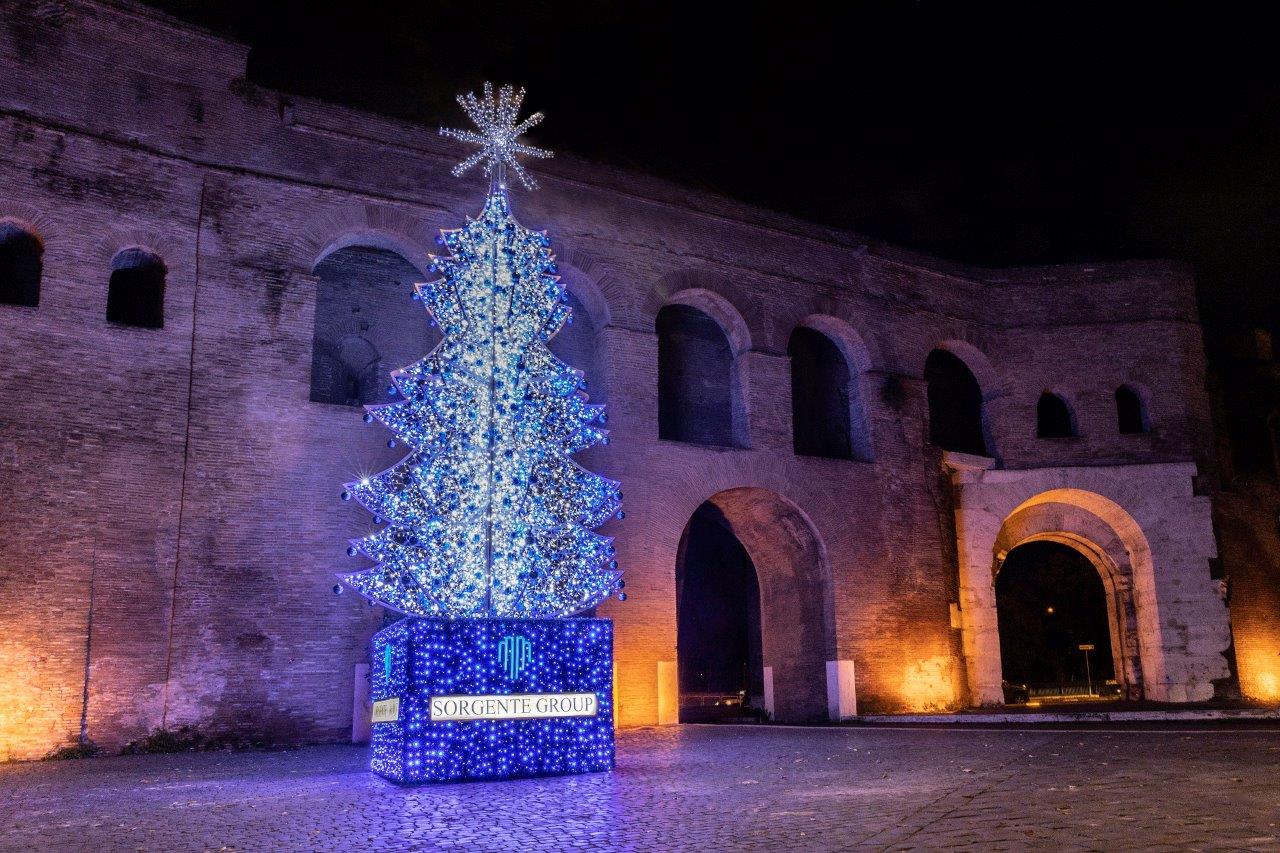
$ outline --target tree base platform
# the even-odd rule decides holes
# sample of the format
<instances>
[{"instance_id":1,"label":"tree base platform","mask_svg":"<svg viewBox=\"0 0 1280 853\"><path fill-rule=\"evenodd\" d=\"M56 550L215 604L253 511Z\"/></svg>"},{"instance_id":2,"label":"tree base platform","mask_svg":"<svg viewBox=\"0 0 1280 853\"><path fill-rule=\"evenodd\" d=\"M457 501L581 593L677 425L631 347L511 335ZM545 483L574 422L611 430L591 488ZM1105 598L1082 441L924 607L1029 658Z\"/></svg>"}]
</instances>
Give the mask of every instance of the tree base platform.
<instances>
[{"instance_id":1,"label":"tree base platform","mask_svg":"<svg viewBox=\"0 0 1280 853\"><path fill-rule=\"evenodd\" d=\"M371 666L373 710L370 768L395 783L495 780L530 776L607 771L614 767L612 621L605 619L430 619L406 618L373 636Z\"/></svg>"}]
</instances>

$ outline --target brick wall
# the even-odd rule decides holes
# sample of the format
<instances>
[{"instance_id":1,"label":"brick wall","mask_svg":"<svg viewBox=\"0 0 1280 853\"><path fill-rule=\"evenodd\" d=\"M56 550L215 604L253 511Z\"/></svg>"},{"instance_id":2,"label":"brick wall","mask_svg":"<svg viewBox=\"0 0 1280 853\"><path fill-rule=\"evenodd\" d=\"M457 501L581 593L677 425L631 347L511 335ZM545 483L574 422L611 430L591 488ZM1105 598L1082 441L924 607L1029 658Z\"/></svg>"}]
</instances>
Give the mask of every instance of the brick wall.
<instances>
[{"instance_id":1,"label":"brick wall","mask_svg":"<svg viewBox=\"0 0 1280 853\"><path fill-rule=\"evenodd\" d=\"M336 498L343 481L399 458L353 409L309 400L322 259L347 246L393 253L422 271L437 229L457 226L481 205L482 183L449 177L454 150L426 129L261 89L244 80L245 48L134 6L68 0L51 16L20 5L1 31L0 214L31 224L45 240L43 294L38 309L0 306L0 491L6 508L0 586L10 604L0 616L0 756L34 756L80 735L113 747L159 726L187 724L273 741L342 740L351 727L351 673L383 615L352 597L331 595L332 573L351 567L344 540L368 529L369 516ZM617 621L618 703L624 725L657 720L659 664L675 660L675 558L689 517L708 498L723 504L762 575L763 608L799 601L807 620L783 652L796 659L853 659L862 710L956 707L966 696L961 637L949 617L959 595L951 487L928 437L923 362L940 343L961 354L982 383L999 463L1011 469L1195 461L1207 471L1210 438L1191 280L1185 269L1161 263L1002 271L962 268L641 176L587 164L567 153L539 169L545 189L514 198L523 224L548 230L583 317L558 345L574 360L593 349L592 396L609 401L613 442L582 461L625 484L628 519L607 524L628 575L629 601L600 608ZM721 324L734 352L731 403L742 450L659 441L656 315L668 303L695 306ZM794 456L787 340L799 324L824 331L848 357L862 409L861 461ZM125 329L105 324L106 282L114 253L134 244L154 250L168 266L164 329ZM1082 427L1079 439L1036 440L1034 402L1050 386L1071 399ZM1114 387L1135 381L1151 392L1152 434L1120 435L1114 425ZM404 292L371 307L390 321L417 315Z\"/></svg>"}]
</instances>

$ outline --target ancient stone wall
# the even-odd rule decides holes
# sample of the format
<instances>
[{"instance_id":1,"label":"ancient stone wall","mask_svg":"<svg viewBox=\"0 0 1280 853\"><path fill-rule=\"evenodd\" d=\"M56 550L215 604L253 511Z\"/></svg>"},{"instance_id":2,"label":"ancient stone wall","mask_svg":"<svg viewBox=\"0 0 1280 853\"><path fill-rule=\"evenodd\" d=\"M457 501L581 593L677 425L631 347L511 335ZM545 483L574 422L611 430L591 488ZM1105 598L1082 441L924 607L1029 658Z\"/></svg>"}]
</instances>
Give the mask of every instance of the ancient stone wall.
<instances>
[{"instance_id":1,"label":"ancient stone wall","mask_svg":"<svg viewBox=\"0 0 1280 853\"><path fill-rule=\"evenodd\" d=\"M447 174L456 153L431 130L258 88L244 78L247 49L134 5L81 0L10 5L0 30L0 213L44 241L39 306L0 305L0 478L5 543L0 562L0 756L33 756L82 736L115 747L158 727L185 725L277 742L345 739L352 726L352 672L384 615L351 596L332 596L333 572L352 568L345 540L368 529L368 514L337 500L343 482L400 457L352 406L312 401L313 342L360 334L350 302L326 306L322 281L336 263L362 255L423 271L437 231L477 212L484 185ZM613 441L582 461L624 483L628 516L602 530L616 537L630 600L600 608L617 623L618 713L622 725L672 721L675 649L675 558L683 529L708 498L735 512L754 561L769 566L761 603L776 626L790 613L822 613L822 623L771 635L778 660L852 661L860 711L956 708L971 696L954 608L960 601L952 488L929 437L923 363L935 346L957 353L980 383L997 466L1013 469L1192 463L1207 471L1209 431L1191 279L1186 269L1161 263L996 271L946 264L681 187L563 156L538 167L544 190L515 194L515 212L526 226L548 229L581 318L559 346L571 360L591 352L591 396L609 401ZM734 447L659 440L657 315L665 305L691 306L720 324L732 352L729 393ZM794 455L788 341L800 325L825 333L845 356L861 408L854 460ZM112 257L134 245L157 254L167 267L163 328L127 328L105 322ZM1034 403L1049 388L1071 400L1081 426L1078 439L1036 440ZM1115 426L1114 388L1136 382L1150 395L1151 433L1123 436ZM360 312L396 324L416 306L394 285L361 296ZM1196 590L1209 577L1203 541L1158 571ZM778 672L779 707L812 708L827 688ZM1151 526L1183 526L1205 509L1182 495L1173 511L1142 516ZM1220 632L1220 613L1202 612L1208 637Z\"/></svg>"}]
</instances>

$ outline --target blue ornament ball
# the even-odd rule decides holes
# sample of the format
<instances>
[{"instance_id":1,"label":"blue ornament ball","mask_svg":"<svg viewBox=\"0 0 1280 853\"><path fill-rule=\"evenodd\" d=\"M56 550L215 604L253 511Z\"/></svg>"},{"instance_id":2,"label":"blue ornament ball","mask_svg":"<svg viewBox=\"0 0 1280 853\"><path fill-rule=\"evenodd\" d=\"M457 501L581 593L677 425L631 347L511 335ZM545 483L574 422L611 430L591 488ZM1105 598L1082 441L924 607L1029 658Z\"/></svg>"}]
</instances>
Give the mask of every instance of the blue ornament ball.
<instances>
[{"instance_id":1,"label":"blue ornament ball","mask_svg":"<svg viewBox=\"0 0 1280 853\"><path fill-rule=\"evenodd\" d=\"M351 498L351 493L348 491L343 491L340 495L341 500L345 501L349 501Z\"/></svg>"},{"instance_id":2,"label":"blue ornament ball","mask_svg":"<svg viewBox=\"0 0 1280 853\"><path fill-rule=\"evenodd\" d=\"M341 584L335 584L332 588L333 594L337 595L341 595L343 592L343 588Z\"/></svg>"},{"instance_id":3,"label":"blue ornament ball","mask_svg":"<svg viewBox=\"0 0 1280 853\"><path fill-rule=\"evenodd\" d=\"M363 421L367 424L372 423L374 419L373 415L370 413L365 413L363 417Z\"/></svg>"},{"instance_id":4,"label":"blue ornament ball","mask_svg":"<svg viewBox=\"0 0 1280 853\"><path fill-rule=\"evenodd\" d=\"M350 546L347 550L348 556L356 556L359 550L354 546Z\"/></svg>"},{"instance_id":5,"label":"blue ornament ball","mask_svg":"<svg viewBox=\"0 0 1280 853\"><path fill-rule=\"evenodd\" d=\"M396 441L393 439L387 441L387 447L390 448L394 448L396 445Z\"/></svg>"},{"instance_id":6,"label":"blue ornament ball","mask_svg":"<svg viewBox=\"0 0 1280 853\"><path fill-rule=\"evenodd\" d=\"M619 601L627 601L627 592L619 592L617 597Z\"/></svg>"}]
</instances>

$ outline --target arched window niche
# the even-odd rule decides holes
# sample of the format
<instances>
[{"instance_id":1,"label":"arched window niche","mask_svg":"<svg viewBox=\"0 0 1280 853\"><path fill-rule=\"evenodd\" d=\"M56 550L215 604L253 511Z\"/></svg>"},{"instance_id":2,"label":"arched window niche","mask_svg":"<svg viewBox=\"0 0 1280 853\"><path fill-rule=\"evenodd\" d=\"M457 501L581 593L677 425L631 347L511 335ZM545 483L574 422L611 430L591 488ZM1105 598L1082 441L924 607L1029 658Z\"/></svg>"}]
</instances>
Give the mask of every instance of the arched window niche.
<instances>
[{"instance_id":1,"label":"arched window niche","mask_svg":"<svg viewBox=\"0 0 1280 853\"><path fill-rule=\"evenodd\" d=\"M587 384L585 388L591 403L607 403L600 338L601 326L574 290L568 290L567 297L572 313L570 318L549 341L548 347L554 355L566 364L582 372Z\"/></svg>"},{"instance_id":2,"label":"arched window niche","mask_svg":"<svg viewBox=\"0 0 1280 853\"><path fill-rule=\"evenodd\" d=\"M380 246L346 245L325 255L314 267L317 286L310 393L313 402L352 407L389 400L390 371L413 364L433 349L441 338L420 302L411 300L414 284L424 279L421 271L397 251Z\"/></svg>"},{"instance_id":3,"label":"arched window niche","mask_svg":"<svg viewBox=\"0 0 1280 853\"><path fill-rule=\"evenodd\" d=\"M106 321L117 325L160 330L164 323L164 298L167 269L163 260L156 253L141 247L132 247L121 250L112 260L108 291Z\"/></svg>"},{"instance_id":4,"label":"arched window niche","mask_svg":"<svg viewBox=\"0 0 1280 853\"><path fill-rule=\"evenodd\" d=\"M39 303L42 272L43 241L34 228L16 219L0 219L0 304L37 308Z\"/></svg>"},{"instance_id":5,"label":"arched window niche","mask_svg":"<svg viewBox=\"0 0 1280 853\"><path fill-rule=\"evenodd\" d=\"M371 342L359 336L351 335L334 344L322 342L323 351L320 358L313 364L313 400L317 395L325 402L354 407L385 399L387 385L383 378L384 371L381 355Z\"/></svg>"},{"instance_id":6,"label":"arched window niche","mask_svg":"<svg viewBox=\"0 0 1280 853\"><path fill-rule=\"evenodd\" d=\"M966 362L950 350L939 347L932 350L926 360L924 375L927 387L930 443L945 450L982 456L993 456L986 435L983 392L976 377Z\"/></svg>"},{"instance_id":7,"label":"arched window niche","mask_svg":"<svg viewBox=\"0 0 1280 853\"><path fill-rule=\"evenodd\" d=\"M1151 432L1151 425L1146 392L1137 386L1128 383L1118 387L1115 392L1115 401L1118 431L1122 434L1142 434Z\"/></svg>"},{"instance_id":8,"label":"arched window niche","mask_svg":"<svg viewBox=\"0 0 1280 853\"><path fill-rule=\"evenodd\" d=\"M738 356L730 336L719 322L700 306L679 302L664 306L657 314L655 324L658 340L658 420L659 439L714 446L733 447L745 446Z\"/></svg>"},{"instance_id":9,"label":"arched window niche","mask_svg":"<svg viewBox=\"0 0 1280 853\"><path fill-rule=\"evenodd\" d=\"M793 331L788 342L788 355L790 359L794 451L797 455L869 461L873 458L868 418L860 387L861 363L849 356L841 345L844 341L823 329L803 324Z\"/></svg>"},{"instance_id":10,"label":"arched window niche","mask_svg":"<svg viewBox=\"0 0 1280 853\"><path fill-rule=\"evenodd\" d=\"M1065 397L1055 392L1047 391L1042 393L1037 403L1036 414L1036 434L1038 438L1070 438L1079 435L1075 415Z\"/></svg>"}]
</instances>

